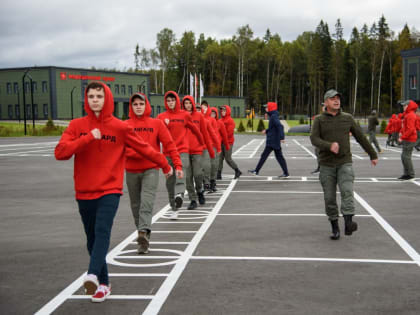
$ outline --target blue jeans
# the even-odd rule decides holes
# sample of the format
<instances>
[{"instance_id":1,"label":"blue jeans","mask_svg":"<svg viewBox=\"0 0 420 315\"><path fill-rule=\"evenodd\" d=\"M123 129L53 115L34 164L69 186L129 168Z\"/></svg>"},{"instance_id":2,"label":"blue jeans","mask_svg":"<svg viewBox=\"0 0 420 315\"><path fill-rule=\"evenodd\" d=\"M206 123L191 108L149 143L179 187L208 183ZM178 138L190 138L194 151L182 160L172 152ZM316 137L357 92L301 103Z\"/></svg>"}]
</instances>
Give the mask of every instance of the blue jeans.
<instances>
[{"instance_id":1,"label":"blue jeans","mask_svg":"<svg viewBox=\"0 0 420 315\"><path fill-rule=\"evenodd\" d=\"M114 218L118 208L120 198L120 194L109 194L93 200L77 200L82 221L87 238L87 248L90 256L90 260L88 274L94 274L98 277L99 283L107 285L109 284L108 273L106 262L106 255L109 248L111 232Z\"/></svg>"},{"instance_id":2,"label":"blue jeans","mask_svg":"<svg viewBox=\"0 0 420 315\"><path fill-rule=\"evenodd\" d=\"M289 175L286 162L283 156L281 148L279 149L275 149L269 146L266 146L264 150L256 167L255 171L258 173L262 167L268 157L273 150L275 152L275 156L283 171L284 175Z\"/></svg>"}]
</instances>

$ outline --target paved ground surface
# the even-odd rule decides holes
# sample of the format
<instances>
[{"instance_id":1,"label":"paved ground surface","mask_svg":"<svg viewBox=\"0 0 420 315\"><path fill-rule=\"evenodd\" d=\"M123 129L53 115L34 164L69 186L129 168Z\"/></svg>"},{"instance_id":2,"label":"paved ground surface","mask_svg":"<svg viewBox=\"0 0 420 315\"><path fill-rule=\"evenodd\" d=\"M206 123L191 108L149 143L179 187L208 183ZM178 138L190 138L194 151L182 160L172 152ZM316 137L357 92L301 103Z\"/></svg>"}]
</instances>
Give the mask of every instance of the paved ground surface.
<instances>
[{"instance_id":1,"label":"paved ground surface","mask_svg":"<svg viewBox=\"0 0 420 315\"><path fill-rule=\"evenodd\" d=\"M127 194L123 196L114 224L111 247L108 257L113 288L112 298L101 304L93 304L82 295L81 280L88 263L84 234L73 195L73 161L56 161L52 153L58 138L30 138L0 139L0 193L1 201L0 242L0 314L54 313L59 314L245 314L420 314L420 242L419 233L420 219L419 206L420 178L413 182L400 182L395 179L401 175L400 149L387 147L375 169L356 143L353 148L356 175L355 194L359 231L350 237L343 236L338 242L329 240L329 224L324 215L323 198L317 177L310 174L316 165L308 137L289 137L283 148L292 177L287 180L278 180L281 171L273 158L269 159L258 177L248 176L245 171L254 167L264 146L264 138L256 136L237 136L233 154L245 176L232 181L232 170L225 166L223 180L218 182L219 193L207 197L207 204L196 211L183 210L177 222L167 220L167 199L162 176L155 206L151 253L140 257L135 253L134 230ZM420 155L416 150L413 159L418 177L420 173Z\"/></svg>"}]
</instances>

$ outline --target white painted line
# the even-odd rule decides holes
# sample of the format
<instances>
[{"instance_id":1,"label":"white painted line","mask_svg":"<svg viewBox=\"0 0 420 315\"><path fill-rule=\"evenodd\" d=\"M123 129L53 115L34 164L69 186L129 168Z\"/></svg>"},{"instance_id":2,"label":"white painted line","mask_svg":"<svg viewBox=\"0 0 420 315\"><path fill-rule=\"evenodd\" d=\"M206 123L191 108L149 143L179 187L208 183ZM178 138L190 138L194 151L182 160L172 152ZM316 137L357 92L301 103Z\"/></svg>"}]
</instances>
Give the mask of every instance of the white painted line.
<instances>
[{"instance_id":1,"label":"white painted line","mask_svg":"<svg viewBox=\"0 0 420 315\"><path fill-rule=\"evenodd\" d=\"M166 273L111 273L110 272L109 277L165 277L169 275Z\"/></svg>"},{"instance_id":2,"label":"white painted line","mask_svg":"<svg viewBox=\"0 0 420 315\"><path fill-rule=\"evenodd\" d=\"M154 223L157 224L200 224L204 222L204 221L199 222L183 221L177 221L171 220L173 221L159 221Z\"/></svg>"},{"instance_id":3,"label":"white painted line","mask_svg":"<svg viewBox=\"0 0 420 315\"><path fill-rule=\"evenodd\" d=\"M411 182L416 185L419 186L420 186L420 183L416 182L418 181L412 180Z\"/></svg>"},{"instance_id":4,"label":"white painted line","mask_svg":"<svg viewBox=\"0 0 420 315\"><path fill-rule=\"evenodd\" d=\"M20 155L25 154L38 152L53 151L54 149L47 148L47 149L34 150L28 151L19 152L7 153L2 153L1 156L9 156Z\"/></svg>"},{"instance_id":5,"label":"white painted line","mask_svg":"<svg viewBox=\"0 0 420 315\"><path fill-rule=\"evenodd\" d=\"M163 245L187 245L191 242L177 242L173 241L175 242L167 241L151 241L150 244ZM137 242L134 242L132 243L137 245Z\"/></svg>"},{"instance_id":6,"label":"white painted line","mask_svg":"<svg viewBox=\"0 0 420 315\"><path fill-rule=\"evenodd\" d=\"M267 181L272 181L273 179L273 177L267 177Z\"/></svg>"},{"instance_id":7,"label":"white painted line","mask_svg":"<svg viewBox=\"0 0 420 315\"><path fill-rule=\"evenodd\" d=\"M192 256L191 259L196 260L247 260L270 261L307 261L312 262L316 261L329 262L343 262L366 263L376 263L399 264L415 264L415 261L405 260L395 260L373 259L357 259L335 258L317 258L295 257L248 257L226 256Z\"/></svg>"},{"instance_id":8,"label":"white painted line","mask_svg":"<svg viewBox=\"0 0 420 315\"><path fill-rule=\"evenodd\" d=\"M115 259L137 259L141 260L146 259L146 260L153 259L177 259L181 256L176 255L170 256L155 256L145 255L129 256L119 255L121 256L116 256Z\"/></svg>"},{"instance_id":9,"label":"white painted line","mask_svg":"<svg viewBox=\"0 0 420 315\"><path fill-rule=\"evenodd\" d=\"M311 216L318 217L324 217L327 215L325 214L297 214L289 213L291 214L284 213L280 214L278 213L273 214L267 213L256 213L252 214L242 213L221 213L223 214L218 214L218 216L275 216L288 217L286 216L294 217L294 216L298 217L302 216L303 217L313 217ZM355 215L355 217L372 217L372 215Z\"/></svg>"},{"instance_id":10,"label":"white painted line","mask_svg":"<svg viewBox=\"0 0 420 315\"><path fill-rule=\"evenodd\" d=\"M309 179L306 177L302 177L302 181L307 181Z\"/></svg>"},{"instance_id":11,"label":"white painted line","mask_svg":"<svg viewBox=\"0 0 420 315\"><path fill-rule=\"evenodd\" d=\"M416 250L390 225L387 221L383 219L381 215L366 202L358 193L354 192L354 197L376 220L385 230L397 243L414 261L420 267L420 257Z\"/></svg>"},{"instance_id":12,"label":"white painted line","mask_svg":"<svg viewBox=\"0 0 420 315\"><path fill-rule=\"evenodd\" d=\"M265 143L265 139L263 140L261 140L257 147L255 149L251 154L251 155L248 157L253 158L261 146Z\"/></svg>"},{"instance_id":13,"label":"white painted line","mask_svg":"<svg viewBox=\"0 0 420 315\"><path fill-rule=\"evenodd\" d=\"M378 179L374 178L372 178L370 179L374 182L378 182Z\"/></svg>"},{"instance_id":14,"label":"white painted line","mask_svg":"<svg viewBox=\"0 0 420 315\"><path fill-rule=\"evenodd\" d=\"M253 193L270 194L323 194L323 192L321 191L232 191L232 193Z\"/></svg>"},{"instance_id":15,"label":"white painted line","mask_svg":"<svg viewBox=\"0 0 420 315\"><path fill-rule=\"evenodd\" d=\"M12 144L0 145L0 148L5 147L23 146L27 146L42 145L54 145L58 144L58 141L53 141L55 142L44 142L32 143L28 143Z\"/></svg>"},{"instance_id":16,"label":"white painted line","mask_svg":"<svg viewBox=\"0 0 420 315\"><path fill-rule=\"evenodd\" d=\"M293 141L299 146L303 149L310 155L315 159L317 159L317 157L308 149L296 140L294 139Z\"/></svg>"},{"instance_id":17,"label":"white painted line","mask_svg":"<svg viewBox=\"0 0 420 315\"><path fill-rule=\"evenodd\" d=\"M107 300L148 300L153 299L154 296L152 295L112 295L112 294L107 297ZM87 295L73 295L69 296L69 299L91 299L91 296Z\"/></svg>"},{"instance_id":18,"label":"white painted line","mask_svg":"<svg viewBox=\"0 0 420 315\"><path fill-rule=\"evenodd\" d=\"M198 231L165 231L153 230L153 234L158 234L156 233L163 234L193 234L197 232Z\"/></svg>"},{"instance_id":19,"label":"white painted line","mask_svg":"<svg viewBox=\"0 0 420 315\"><path fill-rule=\"evenodd\" d=\"M351 154L358 159L363 160L363 157L360 156L355 154Z\"/></svg>"},{"instance_id":20,"label":"white painted line","mask_svg":"<svg viewBox=\"0 0 420 315\"><path fill-rule=\"evenodd\" d=\"M174 267L159 289L156 294L143 313L145 315L158 314L160 310L185 268L193 254L199 243L211 225L236 184L238 180L232 180L232 181L225 193L215 206L214 210L210 214L207 220L200 228L176 263Z\"/></svg>"}]
</instances>

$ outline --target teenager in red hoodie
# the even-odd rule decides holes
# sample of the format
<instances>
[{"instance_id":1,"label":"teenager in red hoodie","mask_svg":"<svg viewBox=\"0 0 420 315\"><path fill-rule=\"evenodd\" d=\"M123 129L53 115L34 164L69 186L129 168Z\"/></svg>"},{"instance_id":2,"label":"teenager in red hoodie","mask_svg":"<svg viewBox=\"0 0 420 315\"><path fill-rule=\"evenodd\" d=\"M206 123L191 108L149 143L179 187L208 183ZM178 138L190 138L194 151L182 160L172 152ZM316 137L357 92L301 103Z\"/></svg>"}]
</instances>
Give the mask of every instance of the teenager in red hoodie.
<instances>
[{"instance_id":1,"label":"teenager in red hoodie","mask_svg":"<svg viewBox=\"0 0 420 315\"><path fill-rule=\"evenodd\" d=\"M227 133L228 137L228 141L230 146L229 150L222 146L222 151L219 158L219 164L217 178L220 179L222 178L221 175L223 167L223 162L225 158L227 163L235 172L234 179L239 178L242 173L239 169L237 165L232 158L232 152L234 141L234 135L235 123L231 116L231 108L227 105L223 105L221 108L221 119L225 126Z\"/></svg>"},{"instance_id":2,"label":"teenager in red hoodie","mask_svg":"<svg viewBox=\"0 0 420 315\"><path fill-rule=\"evenodd\" d=\"M109 283L106 256L109 246L111 231L114 217L116 213L123 187L125 152L126 146L130 147L162 168L167 177L172 173L172 169L163 155L156 151L139 137L123 122L112 115L114 108L114 102L112 94L108 86L100 82L90 82L85 91L85 102L84 106L87 116L72 120L62 136L55 149L55 156L57 160L69 160L74 154L74 176L76 196L81 217L87 237L87 247L90 257L89 269L84 280L85 293L92 296L92 302L103 302L111 291Z\"/></svg>"},{"instance_id":3,"label":"teenager in red hoodie","mask_svg":"<svg viewBox=\"0 0 420 315\"><path fill-rule=\"evenodd\" d=\"M401 145L399 138L399 134L401 130L402 126L403 113L399 113L394 121L394 126L393 130L394 132L393 134L396 145Z\"/></svg>"},{"instance_id":4,"label":"teenager in red hoodie","mask_svg":"<svg viewBox=\"0 0 420 315\"><path fill-rule=\"evenodd\" d=\"M192 121L190 114L181 109L180 99L177 93L172 91L169 91L165 93L164 99L166 111L158 115L157 118L163 121L167 127L175 143L182 162L184 175L185 174L190 162L189 153L190 144L189 143L188 130L190 130L196 137L200 146L204 145L204 141L200 131ZM175 220L178 216L178 209L182 206L185 189L185 175L182 179L175 176L167 178L166 185L168 192L169 201L173 211L170 218ZM165 149L163 152L167 157L169 163L173 166L172 161L168 153Z\"/></svg>"},{"instance_id":5,"label":"teenager in red hoodie","mask_svg":"<svg viewBox=\"0 0 420 315\"><path fill-rule=\"evenodd\" d=\"M396 116L394 113L389 120L385 130L385 134L386 132L388 134L388 138L386 142L386 144L390 146L394 146L394 140L392 135L393 135L394 122L396 118Z\"/></svg>"},{"instance_id":6,"label":"teenager in red hoodie","mask_svg":"<svg viewBox=\"0 0 420 315\"><path fill-rule=\"evenodd\" d=\"M138 254L146 254L149 250L149 241L151 233L152 215L153 207L159 179L158 169L158 165L146 159L131 148L129 146L126 150L126 181L130 198L130 203L136 227L138 231ZM130 98L129 109L129 118L126 122L134 132L153 147L156 151L160 151L160 144L170 156L175 168L177 177L183 177L181 160L175 144L167 128L161 120L152 118L150 116L152 110L149 102L146 96L142 93L136 93Z\"/></svg>"},{"instance_id":7,"label":"teenager in red hoodie","mask_svg":"<svg viewBox=\"0 0 420 315\"><path fill-rule=\"evenodd\" d=\"M218 161L219 155L221 152L221 142L218 133L217 123L215 119L211 115L211 111L207 101L203 100L201 103L201 107L196 107L198 112L200 110L205 119L207 127L215 154L214 158L210 158L207 150L203 151L202 166L204 174L204 189L210 193L217 191L216 186L216 173L213 179L212 176L212 171L215 167L217 172Z\"/></svg>"},{"instance_id":8,"label":"teenager in red hoodie","mask_svg":"<svg viewBox=\"0 0 420 315\"><path fill-rule=\"evenodd\" d=\"M205 200L203 186L203 172L201 162L204 148L207 150L211 157L214 157L214 153L204 117L201 113L196 111L195 104L193 97L188 95L183 98L182 103L182 109L189 113L192 121L200 131L203 137L206 146L200 145L197 136L189 131L188 130L189 152L190 163L186 170L186 184L190 200L190 204L188 208L190 210L197 208L197 197L201 205L205 204ZM193 186L195 181L195 187Z\"/></svg>"},{"instance_id":9,"label":"teenager in red hoodie","mask_svg":"<svg viewBox=\"0 0 420 315\"><path fill-rule=\"evenodd\" d=\"M416 122L417 140L415 145L415 149L418 151L420 151L420 108L417 108L416 113Z\"/></svg>"},{"instance_id":10,"label":"teenager in red hoodie","mask_svg":"<svg viewBox=\"0 0 420 315\"><path fill-rule=\"evenodd\" d=\"M417 140L416 123L416 115L415 113L418 107L418 105L414 101L410 100L403 103L404 117L399 140L402 144L402 151L401 158L404 172L402 176L397 179L404 180L409 180L414 179L415 175L414 169L411 158L414 146Z\"/></svg>"}]
</instances>

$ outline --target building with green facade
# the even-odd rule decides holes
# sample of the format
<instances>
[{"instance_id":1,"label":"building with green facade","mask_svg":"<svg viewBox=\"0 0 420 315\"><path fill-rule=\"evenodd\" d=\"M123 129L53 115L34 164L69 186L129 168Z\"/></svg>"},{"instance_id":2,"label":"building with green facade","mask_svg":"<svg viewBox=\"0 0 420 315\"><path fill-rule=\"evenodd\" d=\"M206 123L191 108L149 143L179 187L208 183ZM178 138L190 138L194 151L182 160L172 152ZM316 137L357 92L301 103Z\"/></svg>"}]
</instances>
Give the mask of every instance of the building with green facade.
<instances>
[{"instance_id":1,"label":"building with green facade","mask_svg":"<svg viewBox=\"0 0 420 315\"><path fill-rule=\"evenodd\" d=\"M25 113L28 120L37 119L42 120L50 118L57 120L67 120L84 116L84 89L90 81L100 81L105 83L110 87L114 97L114 116L121 118L128 118L129 98L132 94L139 91L149 96L153 112L151 116L155 116L165 110L162 94L150 94L150 75L146 74L104 71L85 69L48 66L42 67L14 68L0 69L0 120L23 120ZM225 104L232 106L232 117L245 117L245 98L229 97L205 96L202 100L207 100L210 106L218 107ZM31 78L33 90L31 94ZM22 104L26 104L25 109Z\"/></svg>"},{"instance_id":2,"label":"building with green facade","mask_svg":"<svg viewBox=\"0 0 420 315\"><path fill-rule=\"evenodd\" d=\"M106 83L111 89L113 93L115 106L114 115L121 118L128 115L129 97L135 92L140 91L148 95L150 79L149 75L136 73L102 71L96 70L48 66L44 67L16 68L0 69L0 120L15 120L24 118L24 109L22 104L26 104L26 118L31 120L33 111L35 119L54 119L67 120L85 115L84 108L84 89L90 81L100 81ZM33 98L33 104L31 96L31 82L32 78ZM23 76L29 68L29 71L23 81Z\"/></svg>"},{"instance_id":3,"label":"building with green facade","mask_svg":"<svg viewBox=\"0 0 420 315\"><path fill-rule=\"evenodd\" d=\"M402 98L405 100L409 99L413 100L417 102L420 101L420 84L419 80L420 68L420 48L415 48L413 49L401 51L401 53L403 64L403 73L402 94Z\"/></svg>"}]
</instances>

